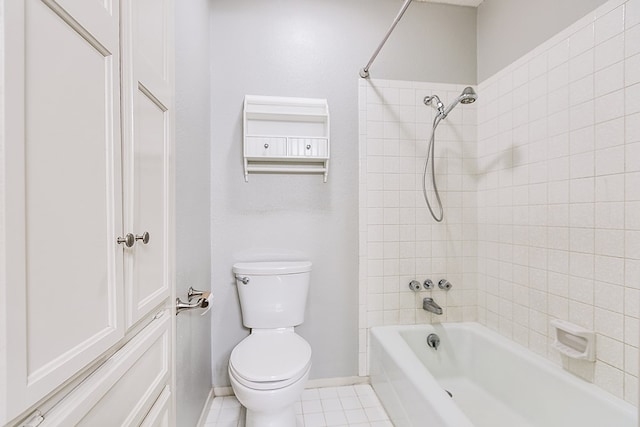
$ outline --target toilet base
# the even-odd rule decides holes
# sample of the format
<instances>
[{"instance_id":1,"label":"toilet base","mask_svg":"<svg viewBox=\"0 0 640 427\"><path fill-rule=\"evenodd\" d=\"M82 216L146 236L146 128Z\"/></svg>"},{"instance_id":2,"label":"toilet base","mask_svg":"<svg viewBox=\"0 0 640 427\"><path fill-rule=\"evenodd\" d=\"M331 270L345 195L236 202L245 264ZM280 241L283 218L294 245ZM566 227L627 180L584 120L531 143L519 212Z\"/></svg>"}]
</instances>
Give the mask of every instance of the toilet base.
<instances>
[{"instance_id":1,"label":"toilet base","mask_svg":"<svg viewBox=\"0 0 640 427\"><path fill-rule=\"evenodd\" d=\"M295 411L295 402L300 398L309 375L310 369L310 365L305 373L295 382L285 387L272 390L258 390L247 387L237 381L231 369L229 369L230 381L235 394L238 400L246 409L245 427L298 427Z\"/></svg>"},{"instance_id":2,"label":"toilet base","mask_svg":"<svg viewBox=\"0 0 640 427\"><path fill-rule=\"evenodd\" d=\"M288 408L282 408L276 412L257 412L246 409L246 418L245 427L297 427L297 423L294 404L289 406Z\"/></svg>"}]
</instances>

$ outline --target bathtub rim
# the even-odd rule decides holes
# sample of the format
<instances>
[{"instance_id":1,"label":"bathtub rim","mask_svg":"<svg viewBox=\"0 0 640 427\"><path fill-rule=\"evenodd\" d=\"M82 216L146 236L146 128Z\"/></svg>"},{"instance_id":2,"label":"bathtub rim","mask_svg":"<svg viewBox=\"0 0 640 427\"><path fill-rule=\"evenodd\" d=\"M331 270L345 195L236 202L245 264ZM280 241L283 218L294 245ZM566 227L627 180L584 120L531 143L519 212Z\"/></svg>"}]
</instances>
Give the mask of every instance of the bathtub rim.
<instances>
[{"instance_id":1,"label":"bathtub rim","mask_svg":"<svg viewBox=\"0 0 640 427\"><path fill-rule=\"evenodd\" d=\"M450 422L449 413L460 413L464 418L456 420L459 424L454 423L450 424L462 427L473 427L474 425L445 393L436 393L434 390L442 389L435 378L412 350L400 333L404 331L424 331L425 335L431 332L437 332L437 328L454 329L466 329L478 334L483 338L511 352L536 366L536 369L541 369L553 375L558 375L570 385L595 398L630 416L638 422L638 408L594 384L571 373L558 365L518 343L505 337L483 325L476 322L447 322L434 324L374 326L369 329L370 339L374 337L385 349L389 357L406 372L408 379L420 393L422 397L429 399L441 413L447 414L446 421ZM432 394L426 390L429 386L434 388ZM414 374L408 376L409 371ZM383 344L388 342L389 346Z\"/></svg>"}]
</instances>

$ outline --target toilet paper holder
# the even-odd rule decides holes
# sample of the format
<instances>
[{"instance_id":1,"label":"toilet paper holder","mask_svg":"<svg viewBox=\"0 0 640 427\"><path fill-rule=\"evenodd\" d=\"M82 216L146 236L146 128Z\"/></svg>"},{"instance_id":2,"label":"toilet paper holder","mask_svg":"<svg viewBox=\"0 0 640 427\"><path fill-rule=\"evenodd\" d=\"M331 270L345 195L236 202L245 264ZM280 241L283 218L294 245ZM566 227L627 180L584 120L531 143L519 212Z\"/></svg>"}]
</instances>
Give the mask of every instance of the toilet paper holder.
<instances>
[{"instance_id":1,"label":"toilet paper holder","mask_svg":"<svg viewBox=\"0 0 640 427\"><path fill-rule=\"evenodd\" d=\"M180 312L185 310L196 309L200 308L204 309L208 308L210 304L211 292L209 291L200 291L190 287L187 294L188 302L183 302L180 298L176 298L176 315ZM193 301L196 297L197 301Z\"/></svg>"}]
</instances>

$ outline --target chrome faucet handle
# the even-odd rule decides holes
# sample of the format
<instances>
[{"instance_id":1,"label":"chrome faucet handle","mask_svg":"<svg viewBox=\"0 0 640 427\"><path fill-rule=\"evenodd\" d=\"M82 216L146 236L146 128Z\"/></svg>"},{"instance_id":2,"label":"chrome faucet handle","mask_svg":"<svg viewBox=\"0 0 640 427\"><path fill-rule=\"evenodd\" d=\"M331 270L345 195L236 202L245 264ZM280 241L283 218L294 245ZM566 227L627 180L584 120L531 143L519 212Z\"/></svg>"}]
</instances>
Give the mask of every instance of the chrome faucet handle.
<instances>
[{"instance_id":1,"label":"chrome faucet handle","mask_svg":"<svg viewBox=\"0 0 640 427\"><path fill-rule=\"evenodd\" d=\"M415 292L420 291L421 289L421 287L420 282L419 282L416 280L412 280L409 284L409 289Z\"/></svg>"},{"instance_id":2,"label":"chrome faucet handle","mask_svg":"<svg viewBox=\"0 0 640 427\"><path fill-rule=\"evenodd\" d=\"M426 279L423 284L423 288L426 290L429 290L434 288L434 284L432 280L430 279Z\"/></svg>"},{"instance_id":3,"label":"chrome faucet handle","mask_svg":"<svg viewBox=\"0 0 640 427\"><path fill-rule=\"evenodd\" d=\"M445 279L441 279L438 283L438 287L443 290L448 291L452 288L452 285L449 281Z\"/></svg>"}]
</instances>

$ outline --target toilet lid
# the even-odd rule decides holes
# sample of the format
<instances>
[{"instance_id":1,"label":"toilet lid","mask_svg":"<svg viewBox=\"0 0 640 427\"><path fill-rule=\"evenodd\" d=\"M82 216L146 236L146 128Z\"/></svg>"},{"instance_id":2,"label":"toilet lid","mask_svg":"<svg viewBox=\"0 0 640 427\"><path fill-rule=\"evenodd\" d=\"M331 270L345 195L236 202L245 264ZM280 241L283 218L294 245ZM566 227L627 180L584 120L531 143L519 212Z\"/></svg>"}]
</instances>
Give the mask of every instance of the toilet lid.
<instances>
[{"instance_id":1,"label":"toilet lid","mask_svg":"<svg viewBox=\"0 0 640 427\"><path fill-rule=\"evenodd\" d=\"M298 377L309 368L311 357L311 347L303 338L290 331L274 331L267 333L252 334L239 343L233 350L230 357L230 363L235 373L245 379L252 382L270 382L288 380Z\"/></svg>"}]
</instances>

